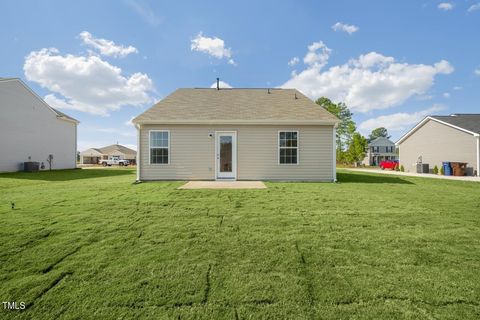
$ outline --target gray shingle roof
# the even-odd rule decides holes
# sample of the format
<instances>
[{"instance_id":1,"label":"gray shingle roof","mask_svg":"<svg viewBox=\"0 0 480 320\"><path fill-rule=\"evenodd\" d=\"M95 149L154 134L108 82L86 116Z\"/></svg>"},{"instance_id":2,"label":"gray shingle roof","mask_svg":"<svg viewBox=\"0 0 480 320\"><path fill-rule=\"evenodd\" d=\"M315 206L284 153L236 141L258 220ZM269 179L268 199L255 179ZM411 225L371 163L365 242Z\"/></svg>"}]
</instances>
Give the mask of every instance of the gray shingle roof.
<instances>
[{"instance_id":1,"label":"gray shingle roof","mask_svg":"<svg viewBox=\"0 0 480 320\"><path fill-rule=\"evenodd\" d=\"M439 116L435 115L431 116L431 117L441 121L446 122L450 124L461 128L475 133L480 134L480 114L453 114L449 116Z\"/></svg>"},{"instance_id":2,"label":"gray shingle roof","mask_svg":"<svg viewBox=\"0 0 480 320\"><path fill-rule=\"evenodd\" d=\"M304 123L333 124L339 122L337 118L295 89L267 89L237 88L229 89L191 88L189 89L178 89L146 111L133 119L133 123L207 123L211 122L218 123L286 123Z\"/></svg>"},{"instance_id":3,"label":"gray shingle roof","mask_svg":"<svg viewBox=\"0 0 480 320\"><path fill-rule=\"evenodd\" d=\"M117 150L125 154L136 154L136 151L119 144L116 144L112 145L100 148L95 148L95 150L96 150L103 154L108 154L112 152Z\"/></svg>"}]
</instances>

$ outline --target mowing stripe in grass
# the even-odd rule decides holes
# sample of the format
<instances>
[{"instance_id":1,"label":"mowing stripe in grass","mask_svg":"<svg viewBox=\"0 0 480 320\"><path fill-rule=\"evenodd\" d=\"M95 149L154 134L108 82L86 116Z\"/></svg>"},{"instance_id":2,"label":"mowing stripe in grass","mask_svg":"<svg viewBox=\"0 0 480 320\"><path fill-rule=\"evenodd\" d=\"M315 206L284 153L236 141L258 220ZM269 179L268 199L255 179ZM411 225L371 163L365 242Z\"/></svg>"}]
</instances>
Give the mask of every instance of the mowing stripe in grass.
<instances>
[{"instance_id":1,"label":"mowing stripe in grass","mask_svg":"<svg viewBox=\"0 0 480 320\"><path fill-rule=\"evenodd\" d=\"M32 301L27 304L26 305L24 310L28 310L31 306L33 306L38 299L39 299L49 291L59 284L64 278L73 274L73 272L62 272L59 276L52 281L49 286L48 286L39 292Z\"/></svg>"},{"instance_id":2,"label":"mowing stripe in grass","mask_svg":"<svg viewBox=\"0 0 480 320\"><path fill-rule=\"evenodd\" d=\"M51 264L42 270L42 273L47 273L52 270L55 266L62 262L63 260L76 253L83 247L81 246L78 247L72 251L63 256L55 262Z\"/></svg>"},{"instance_id":3,"label":"mowing stripe in grass","mask_svg":"<svg viewBox=\"0 0 480 320\"><path fill-rule=\"evenodd\" d=\"M311 277L307 269L307 264L304 255L299 248L298 243L299 242L295 242L295 248L298 254L299 254L301 265L301 276L305 279L307 288L306 287L307 293L307 297L308 301L307 302L310 308L308 310L312 319L316 319L315 314L313 307L315 306L315 297L314 290Z\"/></svg>"},{"instance_id":4,"label":"mowing stripe in grass","mask_svg":"<svg viewBox=\"0 0 480 320\"><path fill-rule=\"evenodd\" d=\"M202 304L206 304L208 301L210 290L210 277L212 266L213 265L209 264L208 269L206 275L206 285L203 298L202 300Z\"/></svg>"}]
</instances>

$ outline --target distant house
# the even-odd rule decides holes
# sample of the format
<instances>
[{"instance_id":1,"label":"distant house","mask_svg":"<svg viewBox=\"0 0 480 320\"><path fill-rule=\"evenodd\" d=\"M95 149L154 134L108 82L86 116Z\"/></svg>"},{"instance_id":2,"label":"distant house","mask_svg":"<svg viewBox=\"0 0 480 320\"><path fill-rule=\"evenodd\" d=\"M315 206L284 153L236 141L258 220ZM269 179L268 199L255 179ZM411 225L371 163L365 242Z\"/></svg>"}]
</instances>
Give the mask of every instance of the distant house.
<instances>
[{"instance_id":1,"label":"distant house","mask_svg":"<svg viewBox=\"0 0 480 320\"><path fill-rule=\"evenodd\" d=\"M121 159L129 160L131 164L136 164L136 151L119 144L112 145L100 148L91 148L84 151L80 152L80 164L98 164L100 160Z\"/></svg>"},{"instance_id":2,"label":"distant house","mask_svg":"<svg viewBox=\"0 0 480 320\"><path fill-rule=\"evenodd\" d=\"M29 88L24 82L17 78L0 78L0 172L7 172L23 170L23 163L29 161L40 163L40 169L67 169L76 168L77 138L77 126L79 121L51 107L40 97ZM51 158L51 165L47 159Z\"/></svg>"},{"instance_id":3,"label":"distant house","mask_svg":"<svg viewBox=\"0 0 480 320\"><path fill-rule=\"evenodd\" d=\"M443 162L463 162L467 163L467 174L474 175L480 175L479 171L480 165L480 114L453 114L449 116L428 116L419 123L398 140L396 144L399 148L399 159L401 164L405 166L405 171L415 172L417 162L421 159L422 163L427 164L432 168L436 165L439 169Z\"/></svg>"},{"instance_id":4,"label":"distant house","mask_svg":"<svg viewBox=\"0 0 480 320\"><path fill-rule=\"evenodd\" d=\"M252 180L293 180L336 181L335 140L336 125L340 121L334 116L295 89L225 89L215 88L178 89L133 120L138 132L138 155L137 180L219 180L223 179Z\"/></svg>"},{"instance_id":5,"label":"distant house","mask_svg":"<svg viewBox=\"0 0 480 320\"><path fill-rule=\"evenodd\" d=\"M387 138L379 137L369 143L367 152L362 164L369 166L378 166L381 161L386 160L397 160L397 156L396 152L395 143Z\"/></svg>"}]
</instances>

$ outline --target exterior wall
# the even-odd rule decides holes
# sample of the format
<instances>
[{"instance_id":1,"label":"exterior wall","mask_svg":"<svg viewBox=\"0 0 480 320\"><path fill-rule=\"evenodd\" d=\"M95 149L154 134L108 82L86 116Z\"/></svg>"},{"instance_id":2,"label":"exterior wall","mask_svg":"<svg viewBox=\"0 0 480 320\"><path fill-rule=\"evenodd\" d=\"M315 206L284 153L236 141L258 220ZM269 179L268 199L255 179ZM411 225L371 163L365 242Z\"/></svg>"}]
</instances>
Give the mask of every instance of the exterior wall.
<instances>
[{"instance_id":1,"label":"exterior wall","mask_svg":"<svg viewBox=\"0 0 480 320\"><path fill-rule=\"evenodd\" d=\"M399 152L400 164L404 166L406 172L416 172L416 168L415 164L419 156L422 156L422 163L428 163L431 169L436 165L440 168L443 161L464 162L468 162L467 167L470 167L470 175L474 170L478 170L476 163L476 138L472 135L429 119L422 127L413 133L399 145Z\"/></svg>"},{"instance_id":2,"label":"exterior wall","mask_svg":"<svg viewBox=\"0 0 480 320\"><path fill-rule=\"evenodd\" d=\"M260 126L240 125L236 126L200 125L142 125L140 132L140 180L215 180L215 131L237 131L237 180L321 180L330 181L334 180L334 139L333 126ZM299 165L279 165L278 160L278 130L299 130ZM157 164L149 165L149 130L170 130L170 164L166 165ZM214 137L208 137L211 132Z\"/></svg>"},{"instance_id":3,"label":"exterior wall","mask_svg":"<svg viewBox=\"0 0 480 320\"><path fill-rule=\"evenodd\" d=\"M46 159L50 153L54 155L52 169L76 168L76 124L69 121L58 119L53 111L47 107L18 81L5 81L0 84L0 108L1 112L0 121L0 172L17 171L23 169L23 164L30 156L32 161L43 162L46 169L50 168Z\"/></svg>"}]
</instances>

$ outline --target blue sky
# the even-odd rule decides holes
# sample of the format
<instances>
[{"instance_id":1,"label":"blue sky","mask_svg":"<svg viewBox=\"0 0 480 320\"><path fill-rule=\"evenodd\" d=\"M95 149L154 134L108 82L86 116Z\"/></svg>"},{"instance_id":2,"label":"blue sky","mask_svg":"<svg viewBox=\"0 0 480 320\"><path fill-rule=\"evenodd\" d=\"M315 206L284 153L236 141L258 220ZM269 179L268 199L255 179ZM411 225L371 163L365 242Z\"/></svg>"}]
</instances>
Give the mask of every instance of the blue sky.
<instances>
[{"instance_id":1,"label":"blue sky","mask_svg":"<svg viewBox=\"0 0 480 320\"><path fill-rule=\"evenodd\" d=\"M0 77L20 77L49 103L81 121L79 128L79 149L118 142L127 145L135 145L135 129L127 122L178 87L208 87L219 77L232 87L295 87L314 99L324 95L336 101L345 101L351 108L360 131L366 135L374 127L386 126L395 139L427 114L478 113L480 96L480 4L479 0L435 1L213 1L33 1L0 1L0 15L4 27L0 29L1 49Z\"/></svg>"}]
</instances>

